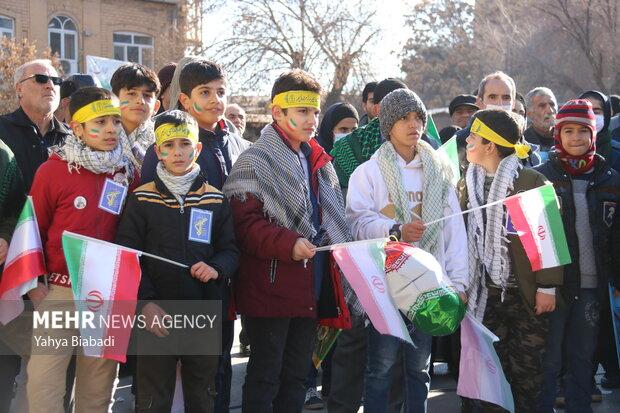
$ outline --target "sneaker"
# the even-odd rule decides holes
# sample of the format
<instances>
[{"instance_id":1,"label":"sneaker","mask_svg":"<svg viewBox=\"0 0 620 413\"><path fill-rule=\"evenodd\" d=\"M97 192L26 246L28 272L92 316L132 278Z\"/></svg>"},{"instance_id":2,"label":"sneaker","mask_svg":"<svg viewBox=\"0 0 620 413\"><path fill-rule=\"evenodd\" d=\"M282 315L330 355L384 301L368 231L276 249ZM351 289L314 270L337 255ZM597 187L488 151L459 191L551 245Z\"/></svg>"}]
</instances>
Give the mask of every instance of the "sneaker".
<instances>
[{"instance_id":1,"label":"sneaker","mask_svg":"<svg viewBox=\"0 0 620 413\"><path fill-rule=\"evenodd\" d=\"M620 388L620 373L605 373L601 380L601 387L605 388L606 389L616 389Z\"/></svg>"},{"instance_id":2,"label":"sneaker","mask_svg":"<svg viewBox=\"0 0 620 413\"><path fill-rule=\"evenodd\" d=\"M320 410L324 408L324 403L320 396L320 395L316 389L312 387L308 389L306 393L304 405L304 409L311 410Z\"/></svg>"},{"instance_id":3,"label":"sneaker","mask_svg":"<svg viewBox=\"0 0 620 413\"><path fill-rule=\"evenodd\" d=\"M240 344L240 355L243 357L249 357L250 355L250 345Z\"/></svg>"},{"instance_id":4,"label":"sneaker","mask_svg":"<svg viewBox=\"0 0 620 413\"><path fill-rule=\"evenodd\" d=\"M596 384L593 384L593 387L591 393L591 402L595 403L599 403L602 402L602 393L601 391Z\"/></svg>"}]
</instances>

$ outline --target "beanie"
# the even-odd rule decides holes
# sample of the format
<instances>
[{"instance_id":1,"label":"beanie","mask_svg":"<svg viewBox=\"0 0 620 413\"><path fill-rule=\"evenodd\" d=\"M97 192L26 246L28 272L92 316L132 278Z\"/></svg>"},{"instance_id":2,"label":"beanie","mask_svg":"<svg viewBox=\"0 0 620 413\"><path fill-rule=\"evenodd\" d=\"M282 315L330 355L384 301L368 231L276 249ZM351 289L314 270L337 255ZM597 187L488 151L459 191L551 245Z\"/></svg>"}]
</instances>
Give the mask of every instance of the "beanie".
<instances>
[{"instance_id":1,"label":"beanie","mask_svg":"<svg viewBox=\"0 0 620 413\"><path fill-rule=\"evenodd\" d=\"M408 89L398 89L391 92L381 100L379 116L380 130L381 134L384 139L389 139L389 134L392 128L397 121L411 112L416 112L425 126L427 119L427 112L425 106L416 93Z\"/></svg>"},{"instance_id":2,"label":"beanie","mask_svg":"<svg viewBox=\"0 0 620 413\"><path fill-rule=\"evenodd\" d=\"M394 78L386 78L378 83L374 90L373 95L373 104L379 104L383 98L393 91L397 89L407 89L407 85L402 81L398 79Z\"/></svg>"}]
</instances>

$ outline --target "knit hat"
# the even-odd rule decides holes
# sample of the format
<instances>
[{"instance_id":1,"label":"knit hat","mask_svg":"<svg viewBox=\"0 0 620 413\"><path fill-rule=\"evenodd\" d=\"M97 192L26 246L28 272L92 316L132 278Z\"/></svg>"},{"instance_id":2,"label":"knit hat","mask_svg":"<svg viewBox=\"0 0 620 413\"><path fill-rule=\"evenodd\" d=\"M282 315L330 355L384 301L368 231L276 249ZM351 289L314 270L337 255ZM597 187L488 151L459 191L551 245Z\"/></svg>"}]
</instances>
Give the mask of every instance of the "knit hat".
<instances>
[{"instance_id":1,"label":"knit hat","mask_svg":"<svg viewBox=\"0 0 620 413\"><path fill-rule=\"evenodd\" d=\"M387 140L390 132L395 123L401 118L412 112L416 112L425 125L427 120L427 112L424 104L415 92L408 89L398 89L391 92L381 100L379 116L380 129L382 137Z\"/></svg>"},{"instance_id":2,"label":"knit hat","mask_svg":"<svg viewBox=\"0 0 620 413\"><path fill-rule=\"evenodd\" d=\"M394 78L386 78L378 83L374 90L373 95L373 104L379 104L385 96L387 96L391 92L397 89L407 89L407 85L402 81L398 79Z\"/></svg>"},{"instance_id":3,"label":"knit hat","mask_svg":"<svg viewBox=\"0 0 620 413\"><path fill-rule=\"evenodd\" d=\"M594 163L596 148L596 120L590 101L583 99L577 99L575 100L570 100L561 107L556 116L556 123L554 129L555 150L565 169L572 174L579 174L587 171L591 169ZM568 154L562 145L560 134L563 127L568 124L576 124L583 125L589 128L591 132L591 140L590 147L586 153L579 156L575 156Z\"/></svg>"},{"instance_id":4,"label":"knit hat","mask_svg":"<svg viewBox=\"0 0 620 413\"><path fill-rule=\"evenodd\" d=\"M160 96L163 94L170 85L172 81L175 70L178 64L174 62L169 62L164 65L159 71L157 75L159 79L161 85L161 89Z\"/></svg>"}]
</instances>

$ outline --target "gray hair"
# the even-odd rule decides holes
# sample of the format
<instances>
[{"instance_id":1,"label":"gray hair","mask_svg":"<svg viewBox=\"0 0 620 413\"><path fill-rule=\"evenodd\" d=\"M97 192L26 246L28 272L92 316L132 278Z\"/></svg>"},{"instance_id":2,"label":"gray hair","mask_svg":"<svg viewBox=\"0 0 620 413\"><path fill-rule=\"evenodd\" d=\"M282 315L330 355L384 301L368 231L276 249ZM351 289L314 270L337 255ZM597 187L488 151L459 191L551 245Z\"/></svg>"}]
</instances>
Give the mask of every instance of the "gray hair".
<instances>
[{"instance_id":1,"label":"gray hair","mask_svg":"<svg viewBox=\"0 0 620 413\"><path fill-rule=\"evenodd\" d=\"M231 108L237 108L241 113L246 114L246 111L239 105L235 103L232 103L227 105L226 109Z\"/></svg>"},{"instance_id":2,"label":"gray hair","mask_svg":"<svg viewBox=\"0 0 620 413\"><path fill-rule=\"evenodd\" d=\"M22 79L24 75L28 68L34 65L41 65L46 66L52 70L57 73L56 69L53 65L51 60L47 59L36 59L27 62L23 64L16 69L14 73L14 85L17 85Z\"/></svg>"},{"instance_id":3,"label":"gray hair","mask_svg":"<svg viewBox=\"0 0 620 413\"><path fill-rule=\"evenodd\" d=\"M516 86L513 78L508 75L502 71L497 71L492 73L485 76L479 84L477 97L482 100L484 96L486 84L493 79L497 79L505 82L509 86L511 98L513 103L516 98Z\"/></svg>"},{"instance_id":4,"label":"gray hair","mask_svg":"<svg viewBox=\"0 0 620 413\"><path fill-rule=\"evenodd\" d=\"M546 87L536 87L528 92L525 97L526 107L527 112L532 108L533 102L534 97L542 96L546 96L551 98L557 109L557 100L552 90Z\"/></svg>"}]
</instances>

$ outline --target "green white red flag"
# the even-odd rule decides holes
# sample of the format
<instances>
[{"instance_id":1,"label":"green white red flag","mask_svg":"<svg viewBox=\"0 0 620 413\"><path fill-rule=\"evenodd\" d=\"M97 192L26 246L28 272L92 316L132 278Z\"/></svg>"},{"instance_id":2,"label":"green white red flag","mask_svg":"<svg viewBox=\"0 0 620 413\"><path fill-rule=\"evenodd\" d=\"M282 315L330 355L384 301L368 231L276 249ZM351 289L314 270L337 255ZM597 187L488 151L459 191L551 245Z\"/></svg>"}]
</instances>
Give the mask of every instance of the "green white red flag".
<instances>
[{"instance_id":1,"label":"green white red flag","mask_svg":"<svg viewBox=\"0 0 620 413\"><path fill-rule=\"evenodd\" d=\"M532 271L569 264L571 259L559 210L558 202L553 185L549 184L508 197L504 202L508 210L512 224L522 243L532 267Z\"/></svg>"},{"instance_id":2,"label":"green white red flag","mask_svg":"<svg viewBox=\"0 0 620 413\"><path fill-rule=\"evenodd\" d=\"M31 197L27 197L24 207L20 215L8 249L6 261L0 282L0 323L7 324L24 311L22 296L37 286L37 280L39 276L47 273L44 258L42 244L33 204Z\"/></svg>"},{"instance_id":3,"label":"green white red flag","mask_svg":"<svg viewBox=\"0 0 620 413\"><path fill-rule=\"evenodd\" d=\"M103 323L102 320L126 320L134 316L141 271L139 260L140 251L135 251L102 241L65 231L61 237L77 311L92 311L95 316L94 328L86 326L80 329L81 338L100 344L83 347L84 355L106 358L124 362L131 332L131 325L113 322Z\"/></svg>"}]
</instances>

